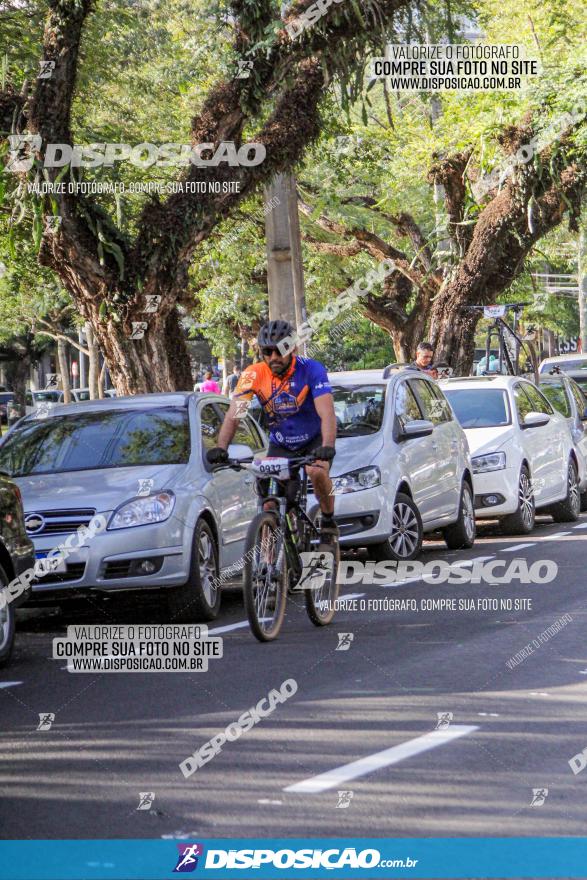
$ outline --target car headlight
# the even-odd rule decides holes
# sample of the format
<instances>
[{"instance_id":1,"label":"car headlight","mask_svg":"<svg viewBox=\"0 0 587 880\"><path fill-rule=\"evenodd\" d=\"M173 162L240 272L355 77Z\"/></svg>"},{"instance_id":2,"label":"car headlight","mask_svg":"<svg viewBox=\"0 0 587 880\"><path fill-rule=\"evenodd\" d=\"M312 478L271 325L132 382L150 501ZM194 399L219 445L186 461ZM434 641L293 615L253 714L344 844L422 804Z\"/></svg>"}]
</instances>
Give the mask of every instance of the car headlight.
<instances>
[{"instance_id":1,"label":"car headlight","mask_svg":"<svg viewBox=\"0 0 587 880\"><path fill-rule=\"evenodd\" d=\"M472 468L474 473L482 473L500 470L506 468L506 456L505 452L499 452L483 455L472 457Z\"/></svg>"},{"instance_id":2,"label":"car headlight","mask_svg":"<svg viewBox=\"0 0 587 880\"><path fill-rule=\"evenodd\" d=\"M126 528L162 522L169 518L175 505L175 495L171 492L162 492L155 495L137 498L120 506L113 514L107 527L109 530Z\"/></svg>"},{"instance_id":3,"label":"car headlight","mask_svg":"<svg viewBox=\"0 0 587 880\"><path fill-rule=\"evenodd\" d=\"M344 494L374 487L381 484L381 476L380 469L375 466L370 466L353 471L333 479L333 492L336 494Z\"/></svg>"}]
</instances>

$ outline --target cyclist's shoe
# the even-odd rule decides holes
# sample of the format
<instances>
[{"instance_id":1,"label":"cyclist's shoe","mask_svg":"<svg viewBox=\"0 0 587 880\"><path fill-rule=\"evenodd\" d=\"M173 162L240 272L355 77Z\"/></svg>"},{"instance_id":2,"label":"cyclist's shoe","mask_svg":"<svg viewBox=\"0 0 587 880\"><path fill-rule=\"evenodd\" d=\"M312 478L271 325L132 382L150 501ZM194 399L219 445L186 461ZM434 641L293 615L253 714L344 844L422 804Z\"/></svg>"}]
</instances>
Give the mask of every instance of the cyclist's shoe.
<instances>
[{"instance_id":1,"label":"cyclist's shoe","mask_svg":"<svg viewBox=\"0 0 587 880\"><path fill-rule=\"evenodd\" d=\"M333 517L322 514L320 521L319 531L321 543L330 544L335 544L338 542L340 535L339 528Z\"/></svg>"}]
</instances>

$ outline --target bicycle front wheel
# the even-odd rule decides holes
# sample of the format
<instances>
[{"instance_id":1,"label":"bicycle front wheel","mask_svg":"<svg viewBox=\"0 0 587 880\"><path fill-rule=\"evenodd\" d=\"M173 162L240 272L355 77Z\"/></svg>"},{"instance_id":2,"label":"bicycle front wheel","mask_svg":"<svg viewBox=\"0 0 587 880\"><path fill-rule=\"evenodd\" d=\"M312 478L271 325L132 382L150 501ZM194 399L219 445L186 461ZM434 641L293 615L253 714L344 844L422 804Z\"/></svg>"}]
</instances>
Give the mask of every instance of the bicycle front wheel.
<instances>
[{"instance_id":1,"label":"bicycle front wheel","mask_svg":"<svg viewBox=\"0 0 587 880\"><path fill-rule=\"evenodd\" d=\"M249 526L245 548L245 564L243 574L243 591L245 608L252 633L260 641L271 641L278 636L284 619L286 602L287 567L283 543L283 535L277 516L271 512L262 512L255 517Z\"/></svg>"},{"instance_id":2,"label":"bicycle front wheel","mask_svg":"<svg viewBox=\"0 0 587 880\"><path fill-rule=\"evenodd\" d=\"M332 622L336 609L336 602L339 593L338 572L340 557L340 550L338 541L331 543L320 544L315 552L319 554L323 554L324 558L321 563L322 567L320 571L316 573L316 580L314 588L305 590L305 600L307 613L313 624L317 626L324 626Z\"/></svg>"}]
</instances>

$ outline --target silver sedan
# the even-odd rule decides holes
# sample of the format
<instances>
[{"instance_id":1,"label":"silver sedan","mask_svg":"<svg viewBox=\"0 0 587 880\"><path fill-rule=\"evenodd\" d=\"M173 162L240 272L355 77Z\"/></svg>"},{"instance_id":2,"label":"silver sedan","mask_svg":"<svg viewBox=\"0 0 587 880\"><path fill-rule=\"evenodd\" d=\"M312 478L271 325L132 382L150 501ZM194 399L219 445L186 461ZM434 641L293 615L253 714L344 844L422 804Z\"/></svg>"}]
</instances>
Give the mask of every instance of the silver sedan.
<instances>
[{"instance_id":1,"label":"silver sedan","mask_svg":"<svg viewBox=\"0 0 587 880\"><path fill-rule=\"evenodd\" d=\"M228 405L227 398L211 394L169 393L117 398L60 406L23 418L0 444L0 469L11 474L22 492L27 530L34 543L37 559L48 559L33 585L33 596L73 594L82 591L165 590L170 618L176 621L212 620L219 613L222 573L240 566L248 524L256 512L255 482L248 471L212 470L204 457L207 449L216 445L219 428ZM242 418L230 455L237 458L247 454L242 445L260 454L266 449L266 437L253 418ZM57 552L71 534L83 536L78 542L69 541L67 555ZM92 525L98 522L104 525L95 534Z\"/></svg>"}]
</instances>

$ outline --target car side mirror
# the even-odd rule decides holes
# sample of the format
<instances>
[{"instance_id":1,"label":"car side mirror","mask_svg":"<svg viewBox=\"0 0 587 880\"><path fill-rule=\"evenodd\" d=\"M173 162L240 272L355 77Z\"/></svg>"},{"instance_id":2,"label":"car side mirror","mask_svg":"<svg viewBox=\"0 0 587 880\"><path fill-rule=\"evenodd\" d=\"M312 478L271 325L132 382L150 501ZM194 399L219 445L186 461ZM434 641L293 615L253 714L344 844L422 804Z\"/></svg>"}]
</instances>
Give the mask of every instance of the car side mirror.
<instances>
[{"instance_id":1,"label":"car side mirror","mask_svg":"<svg viewBox=\"0 0 587 880\"><path fill-rule=\"evenodd\" d=\"M523 429L543 426L549 423L550 419L548 414L532 411L527 413L521 426Z\"/></svg>"},{"instance_id":2,"label":"car side mirror","mask_svg":"<svg viewBox=\"0 0 587 880\"><path fill-rule=\"evenodd\" d=\"M428 420L414 420L401 427L399 431L399 440L406 440L427 436L433 433L434 427L433 423Z\"/></svg>"},{"instance_id":3,"label":"car side mirror","mask_svg":"<svg viewBox=\"0 0 587 880\"><path fill-rule=\"evenodd\" d=\"M253 451L249 446L245 444L234 443L229 445L227 450L229 458L238 460L240 462L252 461L254 457Z\"/></svg>"}]
</instances>

